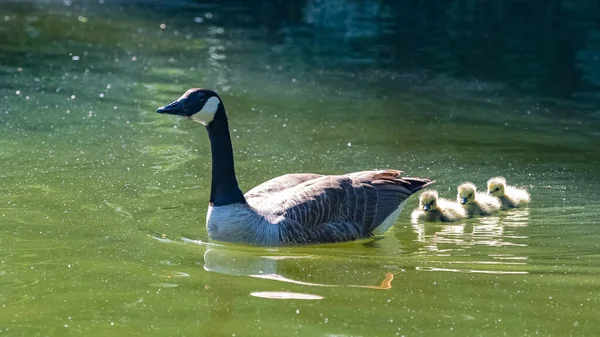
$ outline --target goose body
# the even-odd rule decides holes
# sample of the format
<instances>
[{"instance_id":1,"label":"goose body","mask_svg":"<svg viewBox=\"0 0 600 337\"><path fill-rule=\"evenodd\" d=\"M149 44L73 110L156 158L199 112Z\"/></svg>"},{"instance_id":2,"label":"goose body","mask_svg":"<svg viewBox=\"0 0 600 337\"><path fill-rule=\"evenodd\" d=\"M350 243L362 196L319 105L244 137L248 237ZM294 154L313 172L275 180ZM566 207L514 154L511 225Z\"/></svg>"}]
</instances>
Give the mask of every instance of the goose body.
<instances>
[{"instance_id":1,"label":"goose body","mask_svg":"<svg viewBox=\"0 0 600 337\"><path fill-rule=\"evenodd\" d=\"M467 212L469 217L484 215L490 215L499 211L501 207L501 203L499 199L491 195L485 193L479 192L474 184L468 182L458 186L457 201L462 204L464 208Z\"/></svg>"},{"instance_id":2,"label":"goose body","mask_svg":"<svg viewBox=\"0 0 600 337\"><path fill-rule=\"evenodd\" d=\"M411 217L414 222L422 221L429 222L453 222L467 218L467 212L459 203L443 198L439 198L437 191L432 190L423 192L420 197L419 207L412 212Z\"/></svg>"},{"instance_id":3,"label":"goose body","mask_svg":"<svg viewBox=\"0 0 600 337\"><path fill-rule=\"evenodd\" d=\"M526 190L512 186L507 185L505 178L501 177L495 177L490 179L487 183L488 189L488 193L496 197L501 201L503 209L517 208L526 204L530 202L530 195Z\"/></svg>"},{"instance_id":4,"label":"goose body","mask_svg":"<svg viewBox=\"0 0 600 337\"><path fill-rule=\"evenodd\" d=\"M190 89L174 102L158 109L158 113L166 113L186 117L205 125L211 142L212 164L211 194L206 223L209 238L214 240L262 246L274 246L342 242L366 238L376 234L383 234L395 223L408 197L433 182L428 179L401 177L402 172L397 170L384 170L364 171L338 175L324 175L309 173L288 174L271 179L243 194L239 188L234 168L233 151L225 109L219 97L214 91L206 89Z\"/></svg>"}]
</instances>

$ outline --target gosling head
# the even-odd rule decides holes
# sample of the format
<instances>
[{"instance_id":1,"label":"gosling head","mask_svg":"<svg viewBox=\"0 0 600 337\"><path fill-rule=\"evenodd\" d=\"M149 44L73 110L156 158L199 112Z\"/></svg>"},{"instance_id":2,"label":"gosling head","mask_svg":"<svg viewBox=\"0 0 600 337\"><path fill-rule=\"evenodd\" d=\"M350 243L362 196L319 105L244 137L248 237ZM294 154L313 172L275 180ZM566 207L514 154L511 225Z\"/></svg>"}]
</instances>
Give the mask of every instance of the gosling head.
<instances>
[{"instance_id":1,"label":"gosling head","mask_svg":"<svg viewBox=\"0 0 600 337\"><path fill-rule=\"evenodd\" d=\"M437 207L438 194L437 191L430 190L432 191L427 191L423 192L420 196L420 209L427 212L428 211L434 211L438 208Z\"/></svg>"},{"instance_id":2,"label":"gosling head","mask_svg":"<svg viewBox=\"0 0 600 337\"><path fill-rule=\"evenodd\" d=\"M224 115L222 103L217 93L209 89L202 89L194 88L188 90L178 99L168 105L158 108L157 112L159 113L176 115L188 118L207 126L214 120L219 111L223 111L222 114Z\"/></svg>"},{"instance_id":3,"label":"gosling head","mask_svg":"<svg viewBox=\"0 0 600 337\"><path fill-rule=\"evenodd\" d=\"M475 201L476 186L473 184L468 182L460 185L457 189L458 190L457 201L464 205L471 203Z\"/></svg>"},{"instance_id":4,"label":"gosling head","mask_svg":"<svg viewBox=\"0 0 600 337\"><path fill-rule=\"evenodd\" d=\"M496 197L500 198L504 196L505 192L506 183L506 179L502 177L495 177L488 180L487 185L488 193L493 195Z\"/></svg>"}]
</instances>

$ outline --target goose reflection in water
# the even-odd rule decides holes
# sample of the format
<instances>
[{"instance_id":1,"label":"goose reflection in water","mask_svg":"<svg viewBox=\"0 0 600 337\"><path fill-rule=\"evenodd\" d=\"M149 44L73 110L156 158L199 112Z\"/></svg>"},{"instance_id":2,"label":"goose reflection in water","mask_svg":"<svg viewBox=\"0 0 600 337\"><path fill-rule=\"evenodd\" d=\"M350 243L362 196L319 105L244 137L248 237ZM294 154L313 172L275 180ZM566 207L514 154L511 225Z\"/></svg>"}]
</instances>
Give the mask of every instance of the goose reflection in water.
<instances>
[{"instance_id":1,"label":"goose reflection in water","mask_svg":"<svg viewBox=\"0 0 600 337\"><path fill-rule=\"evenodd\" d=\"M279 301L283 300L302 301L318 301L331 298L334 287L343 288L364 288L364 291L391 289L394 276L391 272L385 273L385 267L373 267L372 260L365 261L373 272L354 273L358 269L362 270L359 261L348 262L349 258L343 251L335 248L326 255L300 249L268 249L216 244L190 240L183 240L189 244L197 244L205 247L204 261L197 264L209 273L203 280L205 282L204 293L207 299L208 309L207 315L210 322L203 331L203 335L212 336L231 336L223 327L230 326L233 321L243 319L246 310L255 310L256 306L270 305L261 301ZM254 279L240 282L238 277L248 277ZM288 285L283 285L274 281L283 282ZM351 264L355 269L346 267ZM246 302L239 300L245 298ZM340 253L339 257L334 255Z\"/></svg>"},{"instance_id":2,"label":"goose reflection in water","mask_svg":"<svg viewBox=\"0 0 600 337\"><path fill-rule=\"evenodd\" d=\"M346 268L332 268L331 264L336 264L336 259L324 261L321 256L296 254L288 255L278 255L275 251L271 254L264 250L243 250L219 245L211 244L204 253L204 269L210 272L233 276L246 276L261 279L277 281L300 285L318 287L349 287L382 290L391 289L394 274L390 272L384 273L374 279L372 273L366 273L359 275L353 273L350 278L347 272L340 272ZM189 240L185 240L189 243L206 244ZM354 283L347 283L351 279ZM340 259L339 264L344 264ZM315 280L307 280L311 277Z\"/></svg>"}]
</instances>

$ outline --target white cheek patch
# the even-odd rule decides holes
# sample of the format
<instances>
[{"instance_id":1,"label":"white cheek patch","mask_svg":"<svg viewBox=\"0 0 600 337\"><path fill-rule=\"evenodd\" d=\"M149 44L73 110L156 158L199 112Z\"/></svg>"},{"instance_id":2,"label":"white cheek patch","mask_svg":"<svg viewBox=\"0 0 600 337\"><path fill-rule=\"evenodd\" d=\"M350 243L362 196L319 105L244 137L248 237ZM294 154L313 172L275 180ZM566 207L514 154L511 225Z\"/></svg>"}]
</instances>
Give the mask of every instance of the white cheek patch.
<instances>
[{"instance_id":1,"label":"white cheek patch","mask_svg":"<svg viewBox=\"0 0 600 337\"><path fill-rule=\"evenodd\" d=\"M203 124L204 125L208 125L214 118L214 116L218 108L221 103L218 97L214 97L209 98L200 111L190 117L192 119Z\"/></svg>"}]
</instances>

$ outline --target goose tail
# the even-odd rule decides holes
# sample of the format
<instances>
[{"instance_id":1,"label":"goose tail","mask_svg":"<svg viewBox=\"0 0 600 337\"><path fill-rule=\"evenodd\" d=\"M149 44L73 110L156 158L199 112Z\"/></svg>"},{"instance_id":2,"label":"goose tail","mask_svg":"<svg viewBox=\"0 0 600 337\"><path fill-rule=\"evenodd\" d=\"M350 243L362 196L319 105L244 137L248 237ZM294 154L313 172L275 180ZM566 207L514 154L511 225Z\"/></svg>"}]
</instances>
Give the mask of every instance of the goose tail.
<instances>
[{"instance_id":1,"label":"goose tail","mask_svg":"<svg viewBox=\"0 0 600 337\"><path fill-rule=\"evenodd\" d=\"M410 184L406 188L413 194L435 183L435 180L427 179L429 178L409 177L402 177L402 181L403 180Z\"/></svg>"},{"instance_id":2,"label":"goose tail","mask_svg":"<svg viewBox=\"0 0 600 337\"><path fill-rule=\"evenodd\" d=\"M387 170L376 172L375 176L371 176L372 181L383 181L396 185L401 185L409 191L411 195L415 193L428 186L432 185L435 181L428 178L410 177L402 177L403 172L398 170Z\"/></svg>"}]
</instances>

